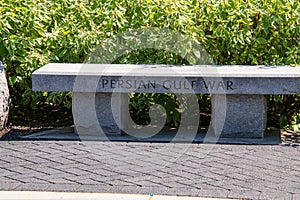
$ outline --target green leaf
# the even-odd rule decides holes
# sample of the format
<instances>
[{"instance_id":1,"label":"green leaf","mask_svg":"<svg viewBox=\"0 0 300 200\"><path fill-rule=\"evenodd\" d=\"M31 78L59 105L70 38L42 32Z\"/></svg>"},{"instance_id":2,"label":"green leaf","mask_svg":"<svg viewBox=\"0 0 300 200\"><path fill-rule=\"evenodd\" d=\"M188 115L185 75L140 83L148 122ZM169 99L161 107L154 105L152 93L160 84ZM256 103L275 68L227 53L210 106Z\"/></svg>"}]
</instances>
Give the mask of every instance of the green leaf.
<instances>
[{"instance_id":1,"label":"green leaf","mask_svg":"<svg viewBox=\"0 0 300 200\"><path fill-rule=\"evenodd\" d=\"M267 40L264 38L257 38L256 40L258 44L263 44L267 43Z\"/></svg>"}]
</instances>

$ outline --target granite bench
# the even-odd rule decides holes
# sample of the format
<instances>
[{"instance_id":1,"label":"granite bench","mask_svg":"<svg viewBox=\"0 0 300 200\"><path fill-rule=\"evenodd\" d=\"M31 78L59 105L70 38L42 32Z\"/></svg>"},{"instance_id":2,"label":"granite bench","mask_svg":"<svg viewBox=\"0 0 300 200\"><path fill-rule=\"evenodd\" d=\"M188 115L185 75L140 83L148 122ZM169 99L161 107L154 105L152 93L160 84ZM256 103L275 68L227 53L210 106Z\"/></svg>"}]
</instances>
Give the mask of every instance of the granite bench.
<instances>
[{"instance_id":1,"label":"granite bench","mask_svg":"<svg viewBox=\"0 0 300 200\"><path fill-rule=\"evenodd\" d=\"M295 94L300 93L300 67L280 66L276 67L268 66L183 66L157 65L132 65L110 64L48 64L33 73L32 80L32 87L34 91L55 91L66 92L71 91L73 95L72 109L76 130L82 133L93 134L100 131L110 134L120 134L121 130L126 129L128 121L128 93L132 92L159 93L164 93L171 92L180 94L189 93L196 93L211 94L212 114L211 124L216 135L226 137L239 137L262 138L266 127L266 112L267 108L265 95L270 94ZM113 103L111 103L112 94L116 97ZM99 121L90 120L95 117ZM101 127L99 130L99 123Z\"/></svg>"}]
</instances>

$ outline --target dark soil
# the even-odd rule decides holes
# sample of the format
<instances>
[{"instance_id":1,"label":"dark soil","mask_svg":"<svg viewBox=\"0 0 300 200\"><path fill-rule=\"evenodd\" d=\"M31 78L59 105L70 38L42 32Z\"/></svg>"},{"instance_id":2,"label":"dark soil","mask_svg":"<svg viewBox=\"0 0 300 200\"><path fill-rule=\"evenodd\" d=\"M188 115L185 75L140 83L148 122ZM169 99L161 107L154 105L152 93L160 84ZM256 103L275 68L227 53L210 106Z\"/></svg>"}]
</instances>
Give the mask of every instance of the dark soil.
<instances>
[{"instance_id":1,"label":"dark soil","mask_svg":"<svg viewBox=\"0 0 300 200\"><path fill-rule=\"evenodd\" d=\"M8 124L6 129L0 132L1 140L12 140L17 138L22 135L28 135L40 131L52 129L58 127L68 127L73 125L73 121L71 109L68 109L60 106L40 105L35 109L30 109L19 107L10 107L9 119Z\"/></svg>"},{"instance_id":2,"label":"dark soil","mask_svg":"<svg viewBox=\"0 0 300 200\"><path fill-rule=\"evenodd\" d=\"M281 130L281 139L283 144L288 145L292 145L290 144L294 145L297 144L297 147L300 143L300 134L299 132L295 132L291 130Z\"/></svg>"},{"instance_id":3,"label":"dark soil","mask_svg":"<svg viewBox=\"0 0 300 200\"><path fill-rule=\"evenodd\" d=\"M51 129L59 127L69 127L73 125L73 120L71 108L67 108L59 106L40 105L35 109L28 109L20 107L11 107L10 111L8 124L6 129L0 132L0 140L12 140L16 139L20 136L29 135L37 132ZM295 132L291 130L281 130L281 139L284 145L291 145L300 144L300 133ZM208 126L210 122L210 114L201 113L200 118L200 123L204 126ZM279 119L272 119L273 123ZM140 124L144 124L144 122L137 122ZM132 117L135 117L133 113L131 113Z\"/></svg>"}]
</instances>

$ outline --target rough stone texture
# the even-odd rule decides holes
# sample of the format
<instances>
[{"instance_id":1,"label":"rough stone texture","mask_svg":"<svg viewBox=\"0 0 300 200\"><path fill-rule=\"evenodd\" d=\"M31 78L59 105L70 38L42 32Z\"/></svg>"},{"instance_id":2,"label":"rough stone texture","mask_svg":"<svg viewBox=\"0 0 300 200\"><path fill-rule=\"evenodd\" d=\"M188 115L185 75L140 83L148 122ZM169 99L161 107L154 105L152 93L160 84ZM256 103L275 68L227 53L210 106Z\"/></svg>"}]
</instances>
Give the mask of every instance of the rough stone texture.
<instances>
[{"instance_id":1,"label":"rough stone texture","mask_svg":"<svg viewBox=\"0 0 300 200\"><path fill-rule=\"evenodd\" d=\"M3 130L6 126L6 124L8 120L9 105L9 101L10 97L9 96L9 92L6 78L5 73L4 67L1 61L0 62L0 130Z\"/></svg>"},{"instance_id":2,"label":"rough stone texture","mask_svg":"<svg viewBox=\"0 0 300 200\"><path fill-rule=\"evenodd\" d=\"M55 63L46 65L33 73L33 90L42 91L63 91L86 92L117 92L128 93L133 91L142 92L163 92L168 92L168 89L161 87L166 80L167 85L172 87L171 91L175 93L193 93L226 94L295 94L300 93L300 67L281 66L277 67L255 66L187 66L145 65L131 65L91 64L59 64ZM151 87L139 87L141 80L146 81L155 81L158 83L155 88ZM127 80L137 81L137 85L133 84L130 86L125 84ZM124 80L124 87L116 82L120 79ZM103 81L108 81L104 88ZM113 87L111 87L111 81L113 81ZM173 85L174 81L176 81L176 85ZM195 87L191 88L192 84Z\"/></svg>"},{"instance_id":3,"label":"rough stone texture","mask_svg":"<svg viewBox=\"0 0 300 200\"><path fill-rule=\"evenodd\" d=\"M266 124L266 104L263 94L296 94L300 93L300 67L280 66L281 67L253 66L184 66L158 65L128 65L106 64L48 64L33 73L33 90L50 91L70 91L74 92L73 112L75 124L78 132L86 133L104 133L115 134L120 133L120 129L125 130L132 125L126 104L128 103L128 97L123 96L121 99L122 94L126 95L131 92L168 93L186 94L189 93L207 93L213 95L212 102L212 107L213 117L212 122L215 134L224 137L263 137ZM116 94L121 96L112 105L111 103L111 94Z\"/></svg>"},{"instance_id":4,"label":"rough stone texture","mask_svg":"<svg viewBox=\"0 0 300 200\"><path fill-rule=\"evenodd\" d=\"M104 136L107 134L110 135L121 134L121 130L126 129L126 118L124 114L128 113L128 94L118 94L114 93L114 102L112 105L112 93L73 93L72 109L75 127L76 132L81 136L85 135ZM120 121L122 117L123 121Z\"/></svg>"},{"instance_id":5,"label":"rough stone texture","mask_svg":"<svg viewBox=\"0 0 300 200\"><path fill-rule=\"evenodd\" d=\"M211 121L216 136L227 137L250 137L263 138L266 126L266 112L267 106L265 97L262 95L212 95L212 117Z\"/></svg>"}]
</instances>

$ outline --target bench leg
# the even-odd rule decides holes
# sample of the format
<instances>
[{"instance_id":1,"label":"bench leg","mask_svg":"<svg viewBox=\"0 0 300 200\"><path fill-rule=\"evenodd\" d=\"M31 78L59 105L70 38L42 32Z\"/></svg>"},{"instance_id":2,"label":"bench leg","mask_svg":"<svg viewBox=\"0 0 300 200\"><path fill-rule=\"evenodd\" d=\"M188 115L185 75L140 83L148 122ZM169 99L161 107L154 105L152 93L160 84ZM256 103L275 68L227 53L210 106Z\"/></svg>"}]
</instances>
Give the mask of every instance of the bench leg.
<instances>
[{"instance_id":1,"label":"bench leg","mask_svg":"<svg viewBox=\"0 0 300 200\"><path fill-rule=\"evenodd\" d=\"M267 109L266 100L264 95L212 95L212 117L211 121L214 132L216 136L227 137L235 137L258 138L263 138L266 125L266 115Z\"/></svg>"},{"instance_id":2,"label":"bench leg","mask_svg":"<svg viewBox=\"0 0 300 200\"><path fill-rule=\"evenodd\" d=\"M113 94L120 98L114 98L114 105L111 104L112 93L81 93L77 92L73 94L72 105L72 109L74 121L75 128L76 132L80 135L91 135L95 136L112 135L120 135L122 130L126 129L127 122L121 119L126 119L123 115L128 114L128 94L120 94L122 93ZM115 108L112 110L112 106ZM116 125L119 124L120 126Z\"/></svg>"}]
</instances>

